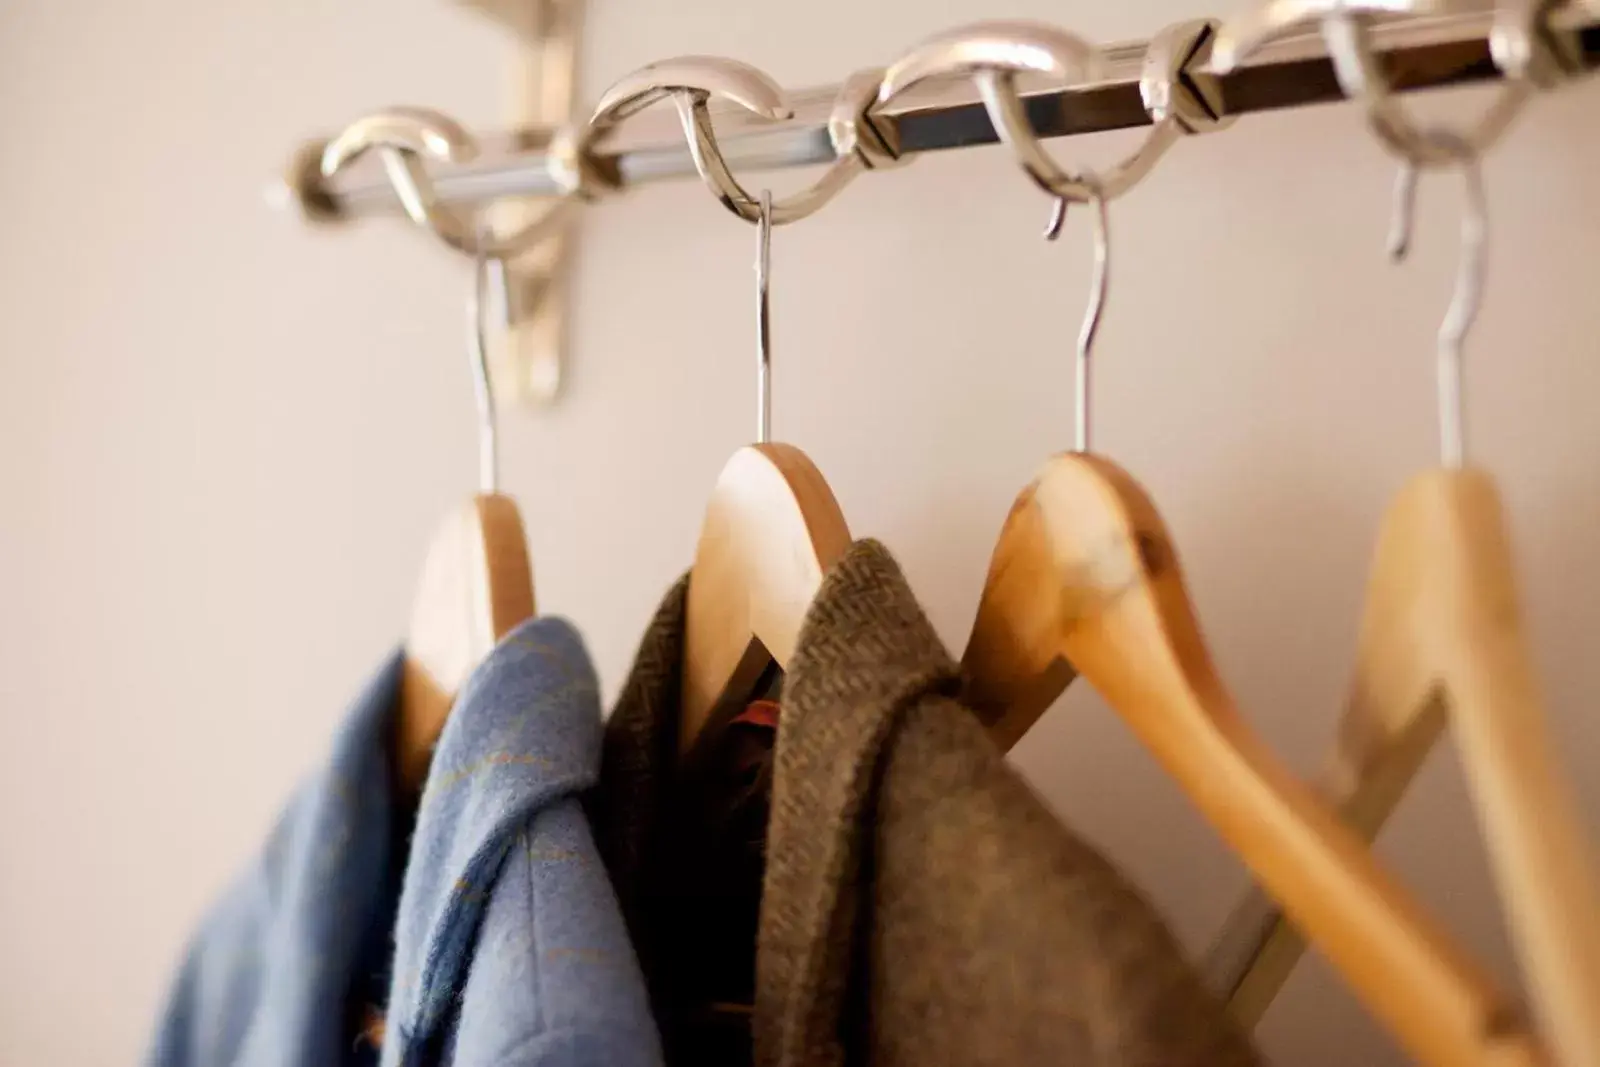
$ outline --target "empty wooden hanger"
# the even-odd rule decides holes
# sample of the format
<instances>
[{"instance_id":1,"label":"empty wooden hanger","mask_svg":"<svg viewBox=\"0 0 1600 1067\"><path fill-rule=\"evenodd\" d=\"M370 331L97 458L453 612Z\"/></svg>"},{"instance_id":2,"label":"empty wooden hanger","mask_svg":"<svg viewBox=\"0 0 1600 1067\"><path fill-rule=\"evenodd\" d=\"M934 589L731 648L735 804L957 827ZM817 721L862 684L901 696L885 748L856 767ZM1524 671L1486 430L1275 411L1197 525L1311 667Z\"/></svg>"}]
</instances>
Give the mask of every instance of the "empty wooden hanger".
<instances>
[{"instance_id":1,"label":"empty wooden hanger","mask_svg":"<svg viewBox=\"0 0 1600 1067\"><path fill-rule=\"evenodd\" d=\"M1152 502L1131 476L1103 457L1079 453L1053 458L1013 507L998 541L963 664L969 677L968 699L1003 738L1019 736L1080 672L1127 723L1250 870L1331 960L1375 1015L1422 1061L1437 1064L1543 1062L1536 1044L1494 984L1375 862L1360 840L1275 758L1243 720L1214 669L1195 619L1172 542Z\"/></svg>"},{"instance_id":2,"label":"empty wooden hanger","mask_svg":"<svg viewBox=\"0 0 1600 1067\"><path fill-rule=\"evenodd\" d=\"M1125 721L1222 837L1334 963L1363 1001L1415 1057L1432 1064L1542 1063L1542 1051L1494 984L1375 862L1363 844L1276 759L1241 718L1205 648L1170 537L1149 498L1131 476L1104 458L1087 454L1087 423L1079 418L1077 452L1055 457L1016 501L1000 535L965 658L969 701L1001 737L1020 736L1077 672L1082 674ZM1096 222L1095 288L1078 346L1079 411L1086 414L1089 357L1106 290L1108 250L1104 191L1093 175L1078 174L1051 191L1091 202ZM1020 108L989 107L991 118L1009 145L1033 141ZM1005 78L991 75L985 101L1015 92ZM990 49L992 69L1029 48ZM1031 157L1034 180L1046 185L1050 175Z\"/></svg>"},{"instance_id":3,"label":"empty wooden hanger","mask_svg":"<svg viewBox=\"0 0 1600 1067\"><path fill-rule=\"evenodd\" d=\"M1442 466L1414 477L1399 493L1382 523L1371 574L1351 692L1322 785L1355 830L1371 840L1448 724L1457 741L1518 957L1546 1041L1560 1064L1600 1065L1600 880L1574 796L1554 751L1523 629L1503 510L1492 477L1464 464L1461 351L1478 310L1486 264L1487 207L1477 160L1529 95L1529 67L1551 48L1543 23L1545 4L1504 7L1496 26L1505 46L1496 51L1510 84L1485 120L1464 134L1414 127L1393 102L1367 53L1360 23L1345 13L1344 35L1330 49L1346 86L1378 112L1373 122L1403 161L1390 252L1399 260L1408 249L1418 168L1442 162L1457 166L1466 180L1463 251L1455 296L1439 333L1438 363ZM1301 954L1300 938L1266 902L1255 898L1237 908L1212 954L1212 974L1225 980L1235 1014L1251 1024L1264 1012ZM1284 28L1269 18L1237 43L1239 56ZM1281 10L1275 18L1294 21L1294 10Z\"/></svg>"},{"instance_id":4,"label":"empty wooden hanger","mask_svg":"<svg viewBox=\"0 0 1600 1067\"><path fill-rule=\"evenodd\" d=\"M378 150L410 216L453 247L474 254L475 274L469 312L472 367L479 425L481 491L443 521L429 547L415 593L404 649L399 713L394 740L394 763L400 791L409 796L421 791L433 751L456 698L468 678L507 632L535 614L532 574L522 521L515 501L498 492L498 444L484 321L490 259L538 237L535 225L508 239L497 239L486 230L444 213L426 187L426 173L415 163L419 154L457 162L474 152L469 134L443 116L416 109L401 109L368 116L349 127L325 148L322 170L329 177L368 149Z\"/></svg>"}]
</instances>

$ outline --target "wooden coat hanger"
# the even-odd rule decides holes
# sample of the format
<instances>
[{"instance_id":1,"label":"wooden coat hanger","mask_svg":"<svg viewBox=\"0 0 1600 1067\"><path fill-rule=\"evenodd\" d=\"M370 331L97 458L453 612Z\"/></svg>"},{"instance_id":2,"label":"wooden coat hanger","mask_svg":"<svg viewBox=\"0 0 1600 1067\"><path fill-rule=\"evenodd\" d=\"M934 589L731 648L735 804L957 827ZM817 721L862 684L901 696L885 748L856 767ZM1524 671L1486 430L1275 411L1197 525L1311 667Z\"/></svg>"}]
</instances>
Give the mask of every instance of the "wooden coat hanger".
<instances>
[{"instance_id":1,"label":"wooden coat hanger","mask_svg":"<svg viewBox=\"0 0 1600 1067\"><path fill-rule=\"evenodd\" d=\"M686 613L679 730L679 753L687 753L718 713L735 713L747 700L772 663L787 668L805 615L827 571L844 553L852 540L844 516L826 480L801 449L769 442L771 421L769 279L772 208L770 192L759 197L757 280L758 336L758 443L738 450L723 469L708 504L690 575Z\"/></svg>"},{"instance_id":2,"label":"wooden coat hanger","mask_svg":"<svg viewBox=\"0 0 1600 1067\"><path fill-rule=\"evenodd\" d=\"M433 751L455 700L470 675L506 634L537 612L530 563L520 512L511 497L485 492L445 519L431 543L415 593L404 649L399 717L395 737L395 763L401 788L412 796L422 790Z\"/></svg>"},{"instance_id":3,"label":"wooden coat hanger","mask_svg":"<svg viewBox=\"0 0 1600 1067\"><path fill-rule=\"evenodd\" d=\"M686 56L653 63L622 77L603 93L590 119L559 152L579 164L593 161L591 148L621 120L660 100L671 100L677 109L697 173L726 208L757 227L758 443L738 450L722 470L708 504L691 571L687 601L679 731L680 752L686 753L720 710L736 711L772 664L787 666L804 616L826 572L850 545L850 534L837 501L820 472L799 448L770 442L770 328L768 286L771 226L801 219L825 205L879 153L877 139L859 136L858 122L877 82L858 76L847 83L830 118L830 130L839 158L813 186L776 205L767 191L754 196L737 181L718 146L708 105L716 97L761 121L777 121L792 116L781 87L757 68L722 57ZM574 190L580 192L582 180L603 174L603 166L565 166Z\"/></svg>"},{"instance_id":4,"label":"wooden coat hanger","mask_svg":"<svg viewBox=\"0 0 1600 1067\"><path fill-rule=\"evenodd\" d=\"M1344 976L1365 1004L1419 1061L1435 1064L1543 1063L1541 1048L1493 982L1376 863L1361 841L1279 762L1242 719L1211 662L1191 606L1171 539L1152 502L1133 478L1107 459L1082 452L1055 457L1016 501L999 539L963 663L968 679L967 699L1003 742L1020 736L1079 672L1132 729L1208 821ZM1085 339L1091 339L1103 288L1099 285ZM1088 344L1081 344L1080 363L1087 363Z\"/></svg>"},{"instance_id":5,"label":"wooden coat hanger","mask_svg":"<svg viewBox=\"0 0 1600 1067\"><path fill-rule=\"evenodd\" d=\"M487 273L486 257L479 255L471 311L474 380L479 412L481 492L443 522L430 546L416 590L405 646L394 759L401 787L412 795L421 791L435 747L456 698L470 676L509 631L536 614L532 569L520 512L514 500L498 492L498 440L487 360L483 313Z\"/></svg>"},{"instance_id":6,"label":"wooden coat hanger","mask_svg":"<svg viewBox=\"0 0 1600 1067\"><path fill-rule=\"evenodd\" d=\"M788 444L762 443L739 449L724 468L711 495L696 551L688 590L680 717L680 751L687 752L721 706L733 711L746 702L772 663L787 668L805 614L820 587L824 574L848 549L851 536L841 510L822 475L803 452Z\"/></svg>"},{"instance_id":7,"label":"wooden coat hanger","mask_svg":"<svg viewBox=\"0 0 1600 1067\"><path fill-rule=\"evenodd\" d=\"M991 49L951 33L933 44L954 57L988 57L943 63L923 53L912 66L921 76L943 67L977 71L990 119L1036 181L1058 197L1052 237L1068 198L1092 203L1097 226L1094 294L1078 341L1078 452L1053 458L1017 500L1000 535L963 663L968 678L967 699L1004 745L1019 737L1080 672L1123 718L1209 822L1332 961L1368 1007L1416 1058L1432 1064L1543 1064L1543 1050L1490 979L1375 862L1358 838L1279 762L1242 719L1207 653L1168 533L1148 496L1131 476L1104 458L1088 454L1089 356L1105 298L1108 260L1106 185L1092 174L1063 174L1038 146L1015 92L1013 58L1050 52L1051 40ZM1138 179L1140 155L1115 173L1118 192ZM1072 55L1058 53L1048 66L1058 72L1071 66ZM1004 38L1012 28L989 26L987 35Z\"/></svg>"},{"instance_id":8,"label":"wooden coat hanger","mask_svg":"<svg viewBox=\"0 0 1600 1067\"><path fill-rule=\"evenodd\" d=\"M478 153L470 134L447 117L424 109L402 108L373 113L353 123L325 147L320 168L328 178L366 152L376 150L410 217L454 249L473 254L476 272L469 308L472 366L479 425L481 493L444 520L430 545L416 589L405 643L393 759L400 794L413 797L421 792L434 748L462 686L507 632L536 613L532 574L522 520L514 500L498 492L498 439L487 354L485 318L490 259L504 257L541 240L553 224L551 217L534 221L508 237L497 237L488 227L445 212L431 191L419 157L458 163Z\"/></svg>"},{"instance_id":9,"label":"wooden coat hanger","mask_svg":"<svg viewBox=\"0 0 1600 1067\"><path fill-rule=\"evenodd\" d=\"M1486 202L1473 143L1435 130L1434 142L1452 147L1468 188L1461 271L1454 301L1439 334L1442 467L1417 475L1398 495L1383 521L1372 568L1351 691L1323 785L1355 830L1371 840L1448 724L1457 742L1516 949L1546 1039L1562 1064L1600 1064L1600 878L1572 789L1555 753L1524 632L1503 508L1490 474L1464 465L1461 371L1464 340L1477 314L1485 268ZM1233 915L1215 961L1228 968L1232 1009L1246 1023L1259 1019L1298 959L1302 945L1294 930L1261 901L1249 901ZM1403 169L1391 251L1400 259L1408 248L1417 166ZM1235 963L1235 946L1250 950Z\"/></svg>"},{"instance_id":10,"label":"wooden coat hanger","mask_svg":"<svg viewBox=\"0 0 1600 1067\"><path fill-rule=\"evenodd\" d=\"M1543 1064L1543 1051L1486 974L1444 934L1312 792L1285 769L1242 720L1207 654L1168 533L1144 490L1114 463L1087 453L1090 353L1104 304L1108 262L1106 198L1134 185L1171 142L1174 124L1182 121L1187 67L1204 56L1200 44L1148 56L1141 88L1158 125L1145 145L1105 177L1064 173L1039 146L1016 89L1018 73L1091 80L1097 73L1095 51L1067 33L1030 24L986 23L934 37L888 69L880 102L926 78L960 72L974 75L993 126L1033 180L1058 200L1048 237L1058 232L1067 200L1092 203L1097 227L1094 291L1078 344L1078 452L1053 458L1013 506L995 551L966 654L967 699L1005 746L1021 735L1080 671L1121 715L1215 829L1319 945L1374 1014L1422 1061L1435 1064Z\"/></svg>"}]
</instances>

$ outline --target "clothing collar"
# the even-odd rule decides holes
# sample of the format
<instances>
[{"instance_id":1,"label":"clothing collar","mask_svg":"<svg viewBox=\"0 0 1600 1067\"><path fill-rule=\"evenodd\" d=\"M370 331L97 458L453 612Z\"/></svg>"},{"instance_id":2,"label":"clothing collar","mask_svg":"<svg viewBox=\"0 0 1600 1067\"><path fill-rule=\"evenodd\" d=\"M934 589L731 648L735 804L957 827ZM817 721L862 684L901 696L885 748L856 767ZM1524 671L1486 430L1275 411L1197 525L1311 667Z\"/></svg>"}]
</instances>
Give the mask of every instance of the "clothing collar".
<instances>
[{"instance_id":1,"label":"clothing collar","mask_svg":"<svg viewBox=\"0 0 1600 1067\"><path fill-rule=\"evenodd\" d=\"M602 732L597 680L580 637L569 623L553 617L527 621L507 635L470 679L456 701L434 753L418 812L417 825L407 864L396 929L393 980L388 1019L403 1031L397 1047L412 1048L432 1041L447 1018L469 967L474 936L502 862L533 814L555 801L588 789L597 781Z\"/></svg>"},{"instance_id":2,"label":"clothing collar","mask_svg":"<svg viewBox=\"0 0 1600 1067\"><path fill-rule=\"evenodd\" d=\"M755 1030L764 1047L778 1033L822 1039L837 1028L848 960L827 952L829 923L853 923L856 842L881 751L899 711L926 693L955 694L960 673L941 645L887 549L867 539L852 545L826 577L808 612L784 686L762 905ZM590 799L591 820L658 1006L670 1001L671 966L652 937L652 863L660 864L659 817L676 768L677 726L688 584L693 575L681 578L662 601L642 641L606 731L603 787ZM773 971L771 948L786 961L805 960L800 970ZM789 1004L772 994L793 991Z\"/></svg>"},{"instance_id":3,"label":"clothing collar","mask_svg":"<svg viewBox=\"0 0 1600 1067\"><path fill-rule=\"evenodd\" d=\"M854 963L851 956L872 872L862 867L870 853L877 785L902 712L929 697L956 697L962 677L927 620L893 558L879 542L866 540L854 543L826 577L806 616L786 675L782 717L777 742L757 957L756 1062L842 1063L841 1027Z\"/></svg>"}]
</instances>

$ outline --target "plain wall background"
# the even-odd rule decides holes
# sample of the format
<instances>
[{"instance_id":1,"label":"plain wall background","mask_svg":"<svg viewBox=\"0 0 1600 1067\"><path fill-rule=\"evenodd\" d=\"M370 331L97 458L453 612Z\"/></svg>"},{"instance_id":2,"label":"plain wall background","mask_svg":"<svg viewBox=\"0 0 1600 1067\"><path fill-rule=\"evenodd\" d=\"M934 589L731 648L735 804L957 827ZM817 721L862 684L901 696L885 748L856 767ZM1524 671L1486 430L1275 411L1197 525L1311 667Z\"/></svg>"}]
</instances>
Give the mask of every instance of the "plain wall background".
<instances>
[{"instance_id":1,"label":"plain wall background","mask_svg":"<svg viewBox=\"0 0 1600 1067\"><path fill-rule=\"evenodd\" d=\"M321 759L346 701L402 631L417 565L435 522L474 486L475 447L461 330L469 266L392 220L321 234L264 207L260 193L299 140L391 102L428 103L483 129L501 122L507 46L489 22L440 0L56 2L11 0L0 5L0 478L0 1064L114 1065L137 1058L187 931L260 840L295 779ZM1219 663L1253 721L1297 768L1313 769L1338 718L1377 519L1404 477L1436 459L1432 338L1453 281L1460 182L1448 175L1425 179L1414 261L1392 269L1381 252L1393 169L1348 107L1249 117L1227 132L1178 146L1145 185L1113 207L1115 282L1098 352L1096 445L1146 481L1174 532ZM1058 246L1037 239L1048 206L999 149L953 153L859 183L817 217L775 234L776 428L826 472L855 531L889 543L951 647L963 644L994 538L1011 500L1043 457L1071 443L1071 349L1088 283L1088 227L1080 214ZM753 232L688 181L626 195L586 217L573 303L570 391L555 410L504 414L505 477L525 508L542 608L577 620L613 693L658 596L690 559L705 496L726 456L751 434ZM1469 450L1500 477L1514 526L1525 599L1560 741L1595 822L1600 612L1600 385L1596 85L1541 100L1487 163L1495 241L1487 303L1468 355ZM1052 19L1102 41L1148 36L1166 22L1205 13L1191 1L971 0L745 4L727 0L594 0L586 49L586 99L637 64L687 51L737 55L797 88L885 62L934 29L999 14ZM1095 696L1080 685L1020 745L1014 760L1051 803L1135 877L1197 952L1246 883L1241 869ZM1464 786L1452 753L1438 752L1378 845L1381 855L1471 949L1516 981ZM1319 959L1304 963L1259 1032L1278 1063L1400 1063L1392 1046ZM1056 145L1056 154L1107 163L1129 140ZM1482 98L1454 92L1427 110L1460 119Z\"/></svg>"}]
</instances>

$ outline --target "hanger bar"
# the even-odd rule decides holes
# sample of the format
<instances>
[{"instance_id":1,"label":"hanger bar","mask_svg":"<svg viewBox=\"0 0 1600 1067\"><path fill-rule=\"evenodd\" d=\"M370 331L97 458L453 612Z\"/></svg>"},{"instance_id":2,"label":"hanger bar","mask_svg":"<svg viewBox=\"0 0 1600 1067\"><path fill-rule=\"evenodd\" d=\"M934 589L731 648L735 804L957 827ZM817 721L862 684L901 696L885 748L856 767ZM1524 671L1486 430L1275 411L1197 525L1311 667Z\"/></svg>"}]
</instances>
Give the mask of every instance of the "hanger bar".
<instances>
[{"instance_id":1,"label":"hanger bar","mask_svg":"<svg viewBox=\"0 0 1600 1067\"><path fill-rule=\"evenodd\" d=\"M1479 11L1448 15L1396 17L1376 24L1371 37L1399 92L1493 81L1500 77L1488 49L1493 3L1483 2ZM1218 76L1202 65L1189 76L1212 81L1227 116L1339 101L1343 97L1321 36L1315 30L1269 44L1234 72ZM1068 88L1025 78L1019 82L1035 132L1044 139L1148 125L1149 119L1140 98L1139 79L1146 45L1137 41L1103 49L1107 76L1096 83ZM835 159L825 124L838 90L828 87L793 93L794 118L764 123L736 111L713 108L722 152L734 169L773 170L828 163ZM903 154L916 154L995 143L998 137L968 78L936 80L903 95L872 120L898 141ZM438 198L447 203L468 204L514 197L552 196L560 192L545 167L549 130L527 130L485 139L485 154L469 165L430 167ZM614 163L625 187L694 176L694 164L673 116L649 114L626 124L602 146L599 156ZM357 166L327 189L340 217L398 211L400 206L381 168ZM1571 3L1551 16L1554 29L1577 32L1585 72L1600 67L1600 0Z\"/></svg>"}]
</instances>

